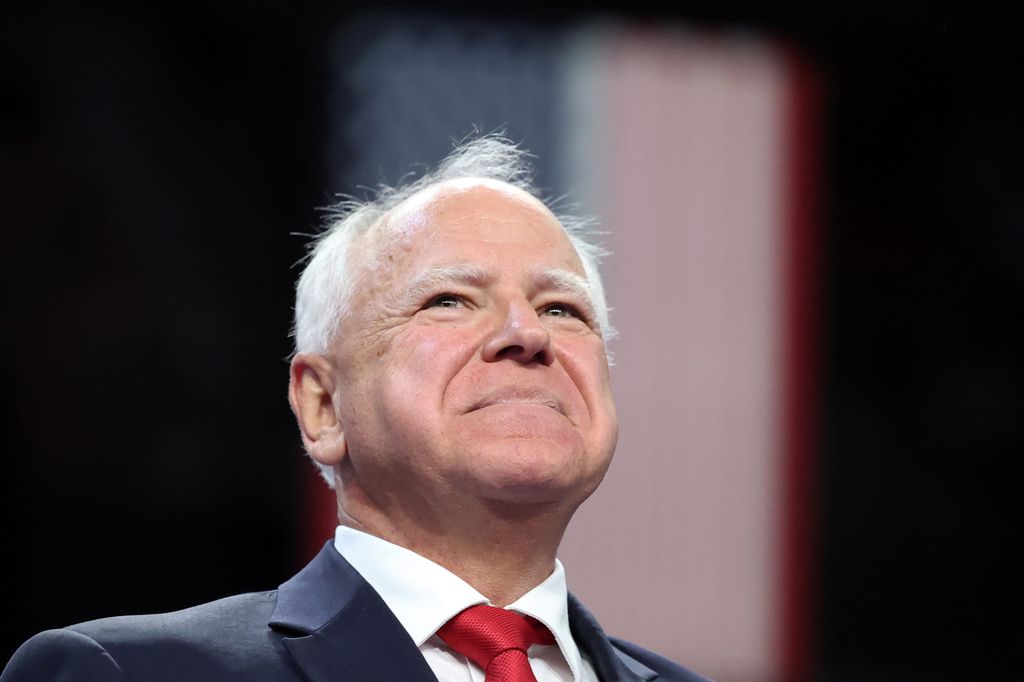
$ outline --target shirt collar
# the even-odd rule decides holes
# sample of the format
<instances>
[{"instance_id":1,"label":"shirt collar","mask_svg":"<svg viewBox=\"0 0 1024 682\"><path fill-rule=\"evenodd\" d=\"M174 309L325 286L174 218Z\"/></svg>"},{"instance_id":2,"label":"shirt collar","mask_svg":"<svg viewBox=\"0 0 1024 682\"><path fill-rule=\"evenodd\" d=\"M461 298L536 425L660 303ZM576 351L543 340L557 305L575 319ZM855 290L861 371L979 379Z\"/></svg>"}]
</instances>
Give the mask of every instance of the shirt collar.
<instances>
[{"instance_id":1,"label":"shirt collar","mask_svg":"<svg viewBox=\"0 0 1024 682\"><path fill-rule=\"evenodd\" d=\"M568 615L567 600L567 588L564 567L556 558L554 570L544 581L511 604L507 608L535 618L551 630L560 649L567 662L575 680L580 680L582 667L581 656L571 633Z\"/></svg>"},{"instance_id":2,"label":"shirt collar","mask_svg":"<svg viewBox=\"0 0 1024 682\"><path fill-rule=\"evenodd\" d=\"M409 550L366 533L344 526L337 526L334 547L378 593L419 648L454 615L475 604L490 604L489 600L460 578L441 566ZM550 629L576 680L580 679L582 663L578 648L571 635L567 607L567 591L564 567L556 558L554 571L544 581L506 608L534 617Z\"/></svg>"}]
</instances>

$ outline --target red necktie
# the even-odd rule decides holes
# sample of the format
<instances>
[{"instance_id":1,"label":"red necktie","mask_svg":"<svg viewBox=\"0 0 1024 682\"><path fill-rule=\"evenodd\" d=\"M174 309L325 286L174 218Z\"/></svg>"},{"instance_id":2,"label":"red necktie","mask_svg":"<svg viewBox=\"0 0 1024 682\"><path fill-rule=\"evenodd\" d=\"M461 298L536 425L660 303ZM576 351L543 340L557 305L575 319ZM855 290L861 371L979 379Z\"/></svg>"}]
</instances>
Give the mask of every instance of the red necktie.
<instances>
[{"instance_id":1,"label":"red necktie","mask_svg":"<svg viewBox=\"0 0 1024 682\"><path fill-rule=\"evenodd\" d=\"M437 633L451 649L464 655L485 670L485 682L536 682L527 657L527 651L532 644L554 644L555 640L551 632L537 620L509 610L481 604L466 609L455 616L439 629Z\"/></svg>"}]
</instances>

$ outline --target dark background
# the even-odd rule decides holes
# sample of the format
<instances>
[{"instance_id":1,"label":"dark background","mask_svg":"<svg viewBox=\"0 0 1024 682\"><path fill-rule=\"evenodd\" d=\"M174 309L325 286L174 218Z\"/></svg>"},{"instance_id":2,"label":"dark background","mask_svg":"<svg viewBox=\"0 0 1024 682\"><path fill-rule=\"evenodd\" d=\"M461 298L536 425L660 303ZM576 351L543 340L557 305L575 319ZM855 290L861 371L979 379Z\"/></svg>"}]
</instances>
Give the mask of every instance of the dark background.
<instances>
[{"instance_id":1,"label":"dark background","mask_svg":"<svg viewBox=\"0 0 1024 682\"><path fill-rule=\"evenodd\" d=\"M169 610L240 591L273 588L309 557L300 528L310 476L285 399L292 288L304 240L289 233L313 231L335 187L327 176L328 51L332 33L350 17L328 3L214 3L163 8L96 11L56 3L0 12L0 255L4 328L0 365L5 393L2 486L7 581L0 660L35 631L106 615ZM640 21L680 20L702 28L747 27L781 37L817 63L825 93L822 355L823 440L819 447L816 680L1004 680L1024 677L1020 543L1021 496L1009 463L1024 452L1024 330L1024 100L1024 47L1008 13L888 10L868 5L837 12L806 12L784 2L770 10L709 2L671 9L641 2L624 15ZM555 17L509 12L507 18L547 26L587 16L568 8ZM449 5L445 16L481 18ZM626 12L611 3L587 11Z\"/></svg>"}]
</instances>

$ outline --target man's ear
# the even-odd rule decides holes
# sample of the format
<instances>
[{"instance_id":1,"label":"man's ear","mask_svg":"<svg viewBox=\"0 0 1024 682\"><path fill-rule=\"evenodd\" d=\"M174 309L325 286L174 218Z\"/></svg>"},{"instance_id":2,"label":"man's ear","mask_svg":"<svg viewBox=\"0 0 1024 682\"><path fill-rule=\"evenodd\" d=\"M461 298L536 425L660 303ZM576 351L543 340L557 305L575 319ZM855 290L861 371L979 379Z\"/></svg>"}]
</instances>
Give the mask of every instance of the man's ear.
<instances>
[{"instance_id":1,"label":"man's ear","mask_svg":"<svg viewBox=\"0 0 1024 682\"><path fill-rule=\"evenodd\" d=\"M290 368L289 401L298 423L306 450L314 460L321 464L331 466L338 464L344 459L347 449L344 433L333 402L335 383L334 370L329 360L321 355L300 353L293 357Z\"/></svg>"}]
</instances>

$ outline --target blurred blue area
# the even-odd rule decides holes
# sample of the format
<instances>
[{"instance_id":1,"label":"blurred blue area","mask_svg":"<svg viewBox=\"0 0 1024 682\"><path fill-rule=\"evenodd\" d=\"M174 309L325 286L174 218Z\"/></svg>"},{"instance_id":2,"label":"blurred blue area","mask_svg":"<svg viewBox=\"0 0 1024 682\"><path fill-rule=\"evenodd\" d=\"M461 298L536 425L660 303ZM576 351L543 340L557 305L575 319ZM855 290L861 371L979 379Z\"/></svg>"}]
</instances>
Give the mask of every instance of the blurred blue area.
<instances>
[{"instance_id":1,"label":"blurred blue area","mask_svg":"<svg viewBox=\"0 0 1024 682\"><path fill-rule=\"evenodd\" d=\"M330 37L328 117L331 132L326 146L329 185L354 193L358 187L380 182L392 185L411 170L410 161L431 167L451 150L453 142L474 133L501 131L539 157L537 183L552 195L561 195L568 189L556 166L544 161L560 153L559 116L565 94L562 59L569 34L568 28L543 24L417 13L364 13L342 23Z\"/></svg>"}]
</instances>

